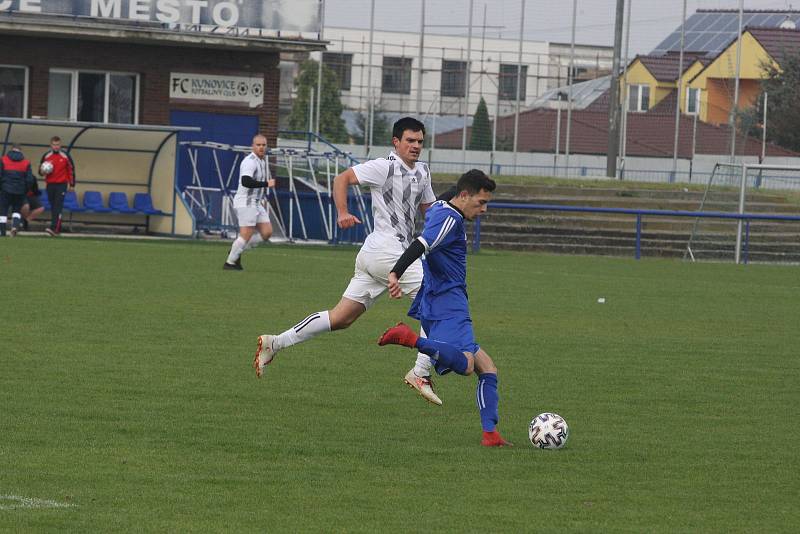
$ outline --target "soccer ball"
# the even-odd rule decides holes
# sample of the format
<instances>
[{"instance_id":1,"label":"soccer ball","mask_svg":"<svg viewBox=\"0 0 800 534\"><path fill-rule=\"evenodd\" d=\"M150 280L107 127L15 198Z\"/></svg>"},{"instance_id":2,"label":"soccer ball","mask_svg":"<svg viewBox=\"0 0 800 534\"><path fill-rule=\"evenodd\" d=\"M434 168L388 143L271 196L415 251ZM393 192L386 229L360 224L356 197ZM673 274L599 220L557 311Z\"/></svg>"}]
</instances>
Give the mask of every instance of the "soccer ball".
<instances>
[{"instance_id":1,"label":"soccer ball","mask_svg":"<svg viewBox=\"0 0 800 534\"><path fill-rule=\"evenodd\" d=\"M41 165L39 171L40 169L40 174L45 176L50 174L51 172L52 174L53 168L54 168L52 163L48 161L44 161Z\"/></svg>"},{"instance_id":2,"label":"soccer ball","mask_svg":"<svg viewBox=\"0 0 800 534\"><path fill-rule=\"evenodd\" d=\"M565 445L569 435L569 428L566 422L560 415L553 413L546 412L536 416L530 423L529 428L529 438L532 444L537 447L543 449L560 449Z\"/></svg>"}]
</instances>

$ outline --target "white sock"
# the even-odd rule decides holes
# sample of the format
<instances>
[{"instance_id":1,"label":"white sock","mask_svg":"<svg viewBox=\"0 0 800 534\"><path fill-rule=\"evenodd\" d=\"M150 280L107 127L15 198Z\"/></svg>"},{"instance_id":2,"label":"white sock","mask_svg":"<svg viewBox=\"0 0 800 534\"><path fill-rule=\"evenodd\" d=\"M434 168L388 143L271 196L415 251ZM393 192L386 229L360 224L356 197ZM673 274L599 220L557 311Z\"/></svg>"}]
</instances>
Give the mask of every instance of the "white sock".
<instances>
[{"instance_id":1,"label":"white sock","mask_svg":"<svg viewBox=\"0 0 800 534\"><path fill-rule=\"evenodd\" d=\"M313 313L288 330L273 338L273 349L278 350L283 349L308 340L317 335L331 330L329 315L329 311L324 311Z\"/></svg>"},{"instance_id":2,"label":"white sock","mask_svg":"<svg viewBox=\"0 0 800 534\"><path fill-rule=\"evenodd\" d=\"M248 249L254 248L264 241L260 234L255 232L247 243L245 250L250 250Z\"/></svg>"},{"instance_id":3,"label":"white sock","mask_svg":"<svg viewBox=\"0 0 800 534\"><path fill-rule=\"evenodd\" d=\"M231 249L227 261L230 264L234 264L239 258L244 250L246 246L246 242L239 236L232 244Z\"/></svg>"},{"instance_id":4,"label":"white sock","mask_svg":"<svg viewBox=\"0 0 800 534\"><path fill-rule=\"evenodd\" d=\"M415 362L414 372L417 376L421 377L430 376L431 372L432 362L429 356L420 352L417 355L416 364ZM420 329L420 337L427 338L427 334L421 326Z\"/></svg>"}]
</instances>

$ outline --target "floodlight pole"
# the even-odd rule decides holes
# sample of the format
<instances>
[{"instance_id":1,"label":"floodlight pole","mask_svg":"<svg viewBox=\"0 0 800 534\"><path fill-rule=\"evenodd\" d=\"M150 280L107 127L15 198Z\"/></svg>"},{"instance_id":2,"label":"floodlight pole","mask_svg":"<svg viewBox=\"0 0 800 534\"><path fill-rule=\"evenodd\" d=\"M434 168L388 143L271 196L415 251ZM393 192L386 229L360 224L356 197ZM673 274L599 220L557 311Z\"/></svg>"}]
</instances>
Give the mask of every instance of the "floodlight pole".
<instances>
[{"instance_id":1,"label":"floodlight pole","mask_svg":"<svg viewBox=\"0 0 800 534\"><path fill-rule=\"evenodd\" d=\"M419 44L420 50L419 54L418 67L417 94L417 118L420 119L422 112L423 70L423 69L425 34L425 10L426 4L425 0L421 0L421 19L420 40Z\"/></svg>"},{"instance_id":2,"label":"floodlight pole","mask_svg":"<svg viewBox=\"0 0 800 534\"><path fill-rule=\"evenodd\" d=\"M323 60L324 52L320 50L320 60L318 66L318 84L316 98L316 133L319 137L321 133L320 117L321 101L323 74ZM322 0L320 3L320 29L319 36L320 40L324 40L324 16L325 2Z\"/></svg>"},{"instance_id":3,"label":"floodlight pole","mask_svg":"<svg viewBox=\"0 0 800 534\"><path fill-rule=\"evenodd\" d=\"M627 3L625 19L625 38L624 61L622 77L621 97L622 105L621 109L622 115L622 122L620 130L620 140L619 144L620 148L619 162L621 167L618 171L620 180L624 179L624 174L627 144L627 131L629 98L629 91L627 81L629 58L630 25L631 21L631 10L632 0Z\"/></svg>"},{"instance_id":4,"label":"floodlight pole","mask_svg":"<svg viewBox=\"0 0 800 534\"><path fill-rule=\"evenodd\" d=\"M739 10L738 29L736 53L736 65L734 95L734 102L730 114L731 138L731 151L730 162L735 163L736 133L736 117L738 109L741 60L741 43L743 23L743 6L744 0L739 0Z\"/></svg>"},{"instance_id":5,"label":"floodlight pole","mask_svg":"<svg viewBox=\"0 0 800 534\"><path fill-rule=\"evenodd\" d=\"M614 46L612 66L611 81L609 93L609 126L608 137L607 168L606 177L616 178L617 167L617 158L619 150L620 107L619 98L619 81L618 77L621 51L625 0L617 0L616 7L616 12Z\"/></svg>"},{"instance_id":6,"label":"floodlight pole","mask_svg":"<svg viewBox=\"0 0 800 534\"><path fill-rule=\"evenodd\" d=\"M743 163L742 166L739 202L739 207L738 211L740 215L744 213L746 187L747 173L747 165ZM738 218L737 226L737 230L735 254L735 263L739 265L741 257L742 239L743 220Z\"/></svg>"},{"instance_id":7,"label":"floodlight pole","mask_svg":"<svg viewBox=\"0 0 800 534\"><path fill-rule=\"evenodd\" d=\"M466 164L467 132L469 112L470 81L471 71L471 58L472 36L473 16L474 0L470 0L469 5L469 11L468 23L469 27L468 32L468 45L466 66L464 96L464 121L462 133L462 162Z\"/></svg>"},{"instance_id":8,"label":"floodlight pole","mask_svg":"<svg viewBox=\"0 0 800 534\"><path fill-rule=\"evenodd\" d=\"M371 147L372 137L372 84L371 86L372 72L374 29L375 0L371 0L370 23L370 37L368 57L368 68L367 91L368 102L367 107L367 116L365 120L364 132L365 136L365 154L368 158Z\"/></svg>"},{"instance_id":9,"label":"floodlight pole","mask_svg":"<svg viewBox=\"0 0 800 534\"><path fill-rule=\"evenodd\" d=\"M519 119L521 103L520 104L521 92L522 68L523 45L524 33L524 22L526 6L526 0L522 0L521 4L520 27L518 50L517 78L516 83L516 106L514 124L514 137L513 158L514 174L517 175L519 174L517 167L518 161L517 162L519 144L518 140L519 134ZM499 100L499 89L498 91L498 102Z\"/></svg>"},{"instance_id":10,"label":"floodlight pole","mask_svg":"<svg viewBox=\"0 0 800 534\"><path fill-rule=\"evenodd\" d=\"M680 44L677 86L675 113L675 126L673 152L672 173L672 179L676 180L678 153L679 132L680 120L680 109L682 100L683 86L682 80L684 56L685 36L686 11L687 7L687 1L683 0L683 5Z\"/></svg>"},{"instance_id":11,"label":"floodlight pole","mask_svg":"<svg viewBox=\"0 0 800 534\"><path fill-rule=\"evenodd\" d=\"M575 48L576 17L577 15L577 0L573 0L572 24L571 37L571 45L570 60L568 74L568 97L566 134L565 147L565 177L569 176L570 151L571 129L572 107L573 79Z\"/></svg>"}]
</instances>

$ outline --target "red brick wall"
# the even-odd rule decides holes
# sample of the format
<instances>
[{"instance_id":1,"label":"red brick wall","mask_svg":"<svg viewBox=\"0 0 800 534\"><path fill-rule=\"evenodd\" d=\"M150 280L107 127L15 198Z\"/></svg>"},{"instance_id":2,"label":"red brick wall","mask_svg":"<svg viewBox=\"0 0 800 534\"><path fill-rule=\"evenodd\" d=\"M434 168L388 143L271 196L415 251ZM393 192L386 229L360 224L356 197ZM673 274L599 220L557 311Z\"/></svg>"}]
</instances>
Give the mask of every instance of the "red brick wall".
<instances>
[{"instance_id":1,"label":"red brick wall","mask_svg":"<svg viewBox=\"0 0 800 534\"><path fill-rule=\"evenodd\" d=\"M169 125L170 110L250 115L259 117L260 131L266 135L270 145L274 146L277 136L279 87L280 77L278 53L221 50L208 48L149 45L118 42L99 42L0 35L0 50L4 50L2 63L29 66L29 116L47 117L49 69L56 68L130 72L140 74L139 124ZM171 103L169 99L169 72L179 72L224 75L263 75L265 83L264 92L264 104L259 108L247 108L203 102L192 104Z\"/></svg>"}]
</instances>

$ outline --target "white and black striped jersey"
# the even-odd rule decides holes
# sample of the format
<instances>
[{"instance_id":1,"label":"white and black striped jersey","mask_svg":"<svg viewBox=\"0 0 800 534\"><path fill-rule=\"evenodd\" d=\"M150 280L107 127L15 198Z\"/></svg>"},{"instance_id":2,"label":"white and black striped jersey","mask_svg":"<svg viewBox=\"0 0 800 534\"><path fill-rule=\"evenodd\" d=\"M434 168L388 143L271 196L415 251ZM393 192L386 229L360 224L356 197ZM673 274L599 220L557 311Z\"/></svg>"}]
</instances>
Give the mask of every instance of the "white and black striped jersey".
<instances>
[{"instance_id":1,"label":"white and black striped jersey","mask_svg":"<svg viewBox=\"0 0 800 534\"><path fill-rule=\"evenodd\" d=\"M249 188L242 185L241 180L242 176L249 176L259 182L266 182L270 177L267 157L261 159L252 152L243 159L240 165L239 180L239 184L233 200L233 207L238 208L252 206L256 206L266 197L267 191L266 187Z\"/></svg>"},{"instance_id":2,"label":"white and black striped jersey","mask_svg":"<svg viewBox=\"0 0 800 534\"><path fill-rule=\"evenodd\" d=\"M413 168L408 168L393 151L387 157L368 161L354 166L353 170L360 184L370 188L374 223L374 231L367 237L363 248L367 250L384 250L388 248L402 251L410 244L415 228L415 222L419 205L433 203L436 199L431 186L431 176L428 164L418 161Z\"/></svg>"}]
</instances>

